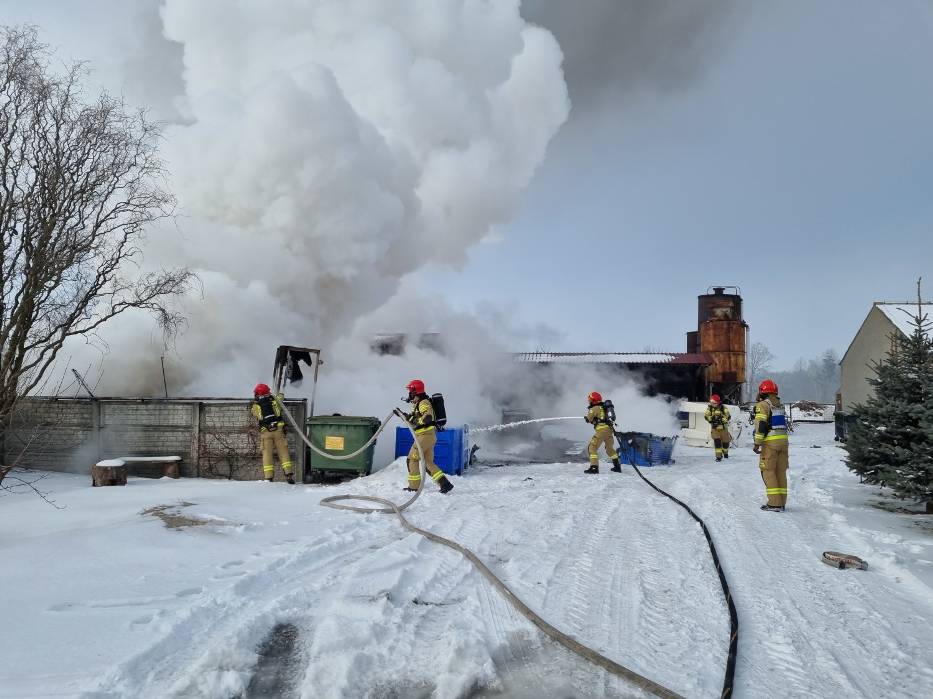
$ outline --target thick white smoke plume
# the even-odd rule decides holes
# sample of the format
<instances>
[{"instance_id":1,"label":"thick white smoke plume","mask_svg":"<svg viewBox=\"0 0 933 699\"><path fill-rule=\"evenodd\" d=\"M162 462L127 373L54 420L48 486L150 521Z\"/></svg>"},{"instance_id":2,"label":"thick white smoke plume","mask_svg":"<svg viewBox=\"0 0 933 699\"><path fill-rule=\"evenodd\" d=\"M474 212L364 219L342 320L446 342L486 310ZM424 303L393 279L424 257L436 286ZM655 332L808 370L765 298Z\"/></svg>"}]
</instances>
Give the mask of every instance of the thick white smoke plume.
<instances>
[{"instance_id":1,"label":"thick white smoke plume","mask_svg":"<svg viewBox=\"0 0 933 699\"><path fill-rule=\"evenodd\" d=\"M507 359L506 351L542 346L540 329L522 329L504 315L482 319L445 308L442 288L428 298L406 282L430 264L461 264L468 248L510 217L552 138L570 113L560 49L550 32L523 21L518 0L316 0L236 0L164 0L158 16L167 43L154 42L148 27L142 47L152 45L152 75L147 79L138 54L132 63L135 80L150 80L160 114L175 112L163 147L179 207L178 219L151 233L147 264L194 267L203 284L200 294L183 300L190 325L168 349L145 317L127 317L108 328L99 395L161 395L163 353L170 396L248 396L254 382L269 380L275 347L281 343L321 347L325 358L316 404L317 412L382 416L400 400L406 382L416 376L447 395L454 423L488 424L500 420L502 407L516 399L538 415L582 413L587 391L607 387L578 374L563 376L547 395ZM440 333L444 353L411 348L400 357L375 357L368 347L374 332ZM632 412L648 430L652 408L632 409L637 388L628 382L615 392L623 420ZM97 366L95 359L73 347L75 367ZM291 398L309 395L308 385L288 391ZM669 422L669 410L660 403L658 424ZM174 77L160 73L181 63L184 72ZM130 94L147 94L146 86L135 85ZM582 423L569 431L586 434Z\"/></svg>"},{"instance_id":2,"label":"thick white smoke plume","mask_svg":"<svg viewBox=\"0 0 933 699\"><path fill-rule=\"evenodd\" d=\"M522 20L517 1L448 0L384 2L380 0L282 0L273 4L259 0L166 0L162 9L165 35L183 49L184 94L176 99L180 122L169 129L164 148L179 204L179 220L152 236L148 263L195 267L203 282L203 296L185 302L190 324L168 360L175 393L245 393L257 379L268 377L275 346L282 343L329 345L350 333L357 318L375 310L395 295L403 278L430 263L460 264L467 249L513 212L521 194L569 110L559 47L551 34ZM128 370L141 362L158 363L157 341L141 347L137 319L106 336L111 352L103 377L104 392L159 393L159 372Z\"/></svg>"}]
</instances>

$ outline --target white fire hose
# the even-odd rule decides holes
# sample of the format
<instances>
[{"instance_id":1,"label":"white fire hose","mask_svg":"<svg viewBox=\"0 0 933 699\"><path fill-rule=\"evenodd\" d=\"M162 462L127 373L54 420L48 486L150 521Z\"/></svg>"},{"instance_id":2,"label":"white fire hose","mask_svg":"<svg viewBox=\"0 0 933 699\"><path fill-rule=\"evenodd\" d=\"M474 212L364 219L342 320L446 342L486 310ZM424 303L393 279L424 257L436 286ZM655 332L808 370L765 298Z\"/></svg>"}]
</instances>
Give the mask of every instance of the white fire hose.
<instances>
[{"instance_id":1,"label":"white fire hose","mask_svg":"<svg viewBox=\"0 0 933 699\"><path fill-rule=\"evenodd\" d=\"M470 550L453 541L412 525L401 512L411 506L421 494L426 475L424 452L416 437L413 426L397 408L385 418L372 438L356 451L346 455L334 455L321 450L312 444L281 401L277 401L283 414L305 444L315 453L323 457L341 461L351 459L370 447L395 415L402 419L412 435L420 457L420 479L418 489L408 501L399 505L387 499L365 495L340 495L323 498L320 502L322 506L363 513L378 513L395 514L405 529L423 536L429 540L451 548L466 557L518 612L553 640L577 655L651 693L665 699L684 699L679 694L617 663L552 626L530 608ZM525 421L475 430L484 431L496 428L504 429L530 423L554 420L581 419L565 417ZM378 503L385 506L378 508L356 507L337 503L346 500L358 500Z\"/></svg>"}]
</instances>

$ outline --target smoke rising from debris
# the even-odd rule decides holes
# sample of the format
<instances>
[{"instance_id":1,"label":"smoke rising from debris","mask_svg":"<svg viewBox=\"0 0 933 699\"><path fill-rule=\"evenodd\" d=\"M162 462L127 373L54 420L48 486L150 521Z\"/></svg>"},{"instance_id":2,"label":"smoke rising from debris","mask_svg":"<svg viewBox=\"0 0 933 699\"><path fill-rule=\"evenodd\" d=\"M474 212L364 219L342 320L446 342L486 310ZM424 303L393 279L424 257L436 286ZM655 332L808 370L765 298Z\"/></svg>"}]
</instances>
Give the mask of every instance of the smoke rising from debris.
<instances>
[{"instance_id":1,"label":"smoke rising from debris","mask_svg":"<svg viewBox=\"0 0 933 699\"><path fill-rule=\"evenodd\" d=\"M351 332L355 320L379 308L396 293L403 278L430 263L461 264L467 249L513 213L524 189L569 110L558 45L550 33L521 19L518 2L376 2L360 0L244 2L166 0L161 8L164 35L174 44L151 42L159 69L172 70L174 46L182 49L184 93L171 101L178 113L167 133L164 150L179 203L179 220L153 234L146 260L151 264L187 264L197 270L203 282L203 297L185 300L190 327L178 341L176 361L169 366L184 391L242 392L244 377L266 376L275 345L284 343L328 345ZM143 374L118 370L120 357L140 357L139 321L126 321L106 335L113 359L102 381L118 393L155 392L151 380L136 382ZM162 105L172 91L172 81L151 70Z\"/></svg>"},{"instance_id":2,"label":"smoke rising from debris","mask_svg":"<svg viewBox=\"0 0 933 699\"><path fill-rule=\"evenodd\" d=\"M160 354L164 354L170 395L245 395L256 381L268 380L277 344L313 345L325 350L317 411L384 415L384 406L396 405L407 381L416 375L447 395L455 420L487 423L501 418L502 385L529 396L527 407L542 415L577 409L588 391L606 384L580 386L578 375L547 401L515 378L503 352L552 344L540 328L524 329L507 317L479 319L444 308L442 298L405 291L405 278L432 263L461 264L468 249L509 218L570 108L559 46L550 32L525 20L518 2L382 2L343 0L260 2L166 0L141 6L136 49L122 59L133 97L151 104L169 123L164 150L179 204L178 219L152 233L146 260L153 265L187 264L199 273L202 294L183 300L190 326L167 353L145 317L122 318L104 334L108 348L100 395L162 395ZM440 332L446 347L444 354L413 350L400 357L373 358L368 339L379 332Z\"/></svg>"}]
</instances>

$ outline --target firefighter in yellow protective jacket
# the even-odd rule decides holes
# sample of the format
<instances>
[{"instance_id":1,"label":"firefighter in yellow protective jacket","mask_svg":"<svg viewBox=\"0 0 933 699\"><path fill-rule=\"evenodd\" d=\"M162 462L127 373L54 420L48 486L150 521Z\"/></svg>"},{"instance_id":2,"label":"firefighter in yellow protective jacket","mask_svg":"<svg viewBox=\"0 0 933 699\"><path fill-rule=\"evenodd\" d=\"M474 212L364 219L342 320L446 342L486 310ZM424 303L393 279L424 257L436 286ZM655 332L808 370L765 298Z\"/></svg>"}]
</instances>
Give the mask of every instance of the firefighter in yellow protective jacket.
<instances>
[{"instance_id":1,"label":"firefighter in yellow protective jacket","mask_svg":"<svg viewBox=\"0 0 933 699\"><path fill-rule=\"evenodd\" d=\"M729 410L721 402L720 396L713 394L704 415L705 419L710 425L715 452L716 462L720 461L724 458L729 459L729 447L731 443L731 437L728 428L731 417Z\"/></svg>"},{"instance_id":2,"label":"firefighter in yellow protective jacket","mask_svg":"<svg viewBox=\"0 0 933 699\"><path fill-rule=\"evenodd\" d=\"M273 449L277 452L281 467L289 484L294 484L293 464L288 449L287 439L285 433L285 423L279 403L284 398L281 393L273 397L268 385L260 383L254 387L254 400L251 406L251 414L259 421L260 431L260 439L264 477L271 483L274 479L274 468Z\"/></svg>"},{"instance_id":3,"label":"firefighter in yellow protective jacket","mask_svg":"<svg viewBox=\"0 0 933 699\"><path fill-rule=\"evenodd\" d=\"M442 471L434 463L434 448L437 440L434 410L430 399L426 392L423 381L414 378L407 386L409 393L406 402L413 404L412 414L405 414L406 419L413 425L417 444L413 444L407 457L408 473L408 485L404 490L417 491L421 484L419 444L424 455L426 472L439 486L441 492L446 494L453 489L453 485Z\"/></svg>"},{"instance_id":4,"label":"firefighter in yellow protective jacket","mask_svg":"<svg viewBox=\"0 0 933 699\"><path fill-rule=\"evenodd\" d=\"M590 466L584 473L589 474L599 474L599 457L598 452L599 446L603 445L607 454L611 458L613 465L611 472L621 472L621 463L614 444L615 431L614 426L600 393L594 391L588 395L589 405L588 411L584 419L594 426L595 433L588 445L588 451Z\"/></svg>"},{"instance_id":5,"label":"firefighter in yellow protective jacket","mask_svg":"<svg viewBox=\"0 0 933 699\"><path fill-rule=\"evenodd\" d=\"M787 497L788 441L788 431L784 408L778 396L778 387L772 380L766 379L759 386L759 401L755 404L754 421L754 452L760 454L760 468L766 491L767 503L761 506L762 511L784 512Z\"/></svg>"}]
</instances>

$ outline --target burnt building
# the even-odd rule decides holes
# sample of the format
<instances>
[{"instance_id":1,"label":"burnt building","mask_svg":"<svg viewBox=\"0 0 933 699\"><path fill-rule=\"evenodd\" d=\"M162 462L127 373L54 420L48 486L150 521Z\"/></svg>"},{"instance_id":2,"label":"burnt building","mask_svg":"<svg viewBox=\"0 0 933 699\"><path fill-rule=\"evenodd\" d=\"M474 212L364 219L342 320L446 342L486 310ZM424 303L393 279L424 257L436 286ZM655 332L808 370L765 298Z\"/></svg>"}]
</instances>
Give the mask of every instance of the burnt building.
<instances>
[{"instance_id":1,"label":"burnt building","mask_svg":"<svg viewBox=\"0 0 933 699\"><path fill-rule=\"evenodd\" d=\"M531 352L515 354L515 361L524 364L538 365L538 371L543 373L553 368L585 365L597 369L608 378L629 374L641 381L648 395L666 395L693 400L706 400L707 372L714 363L713 357L704 353L620 352L613 353L557 352Z\"/></svg>"}]
</instances>

